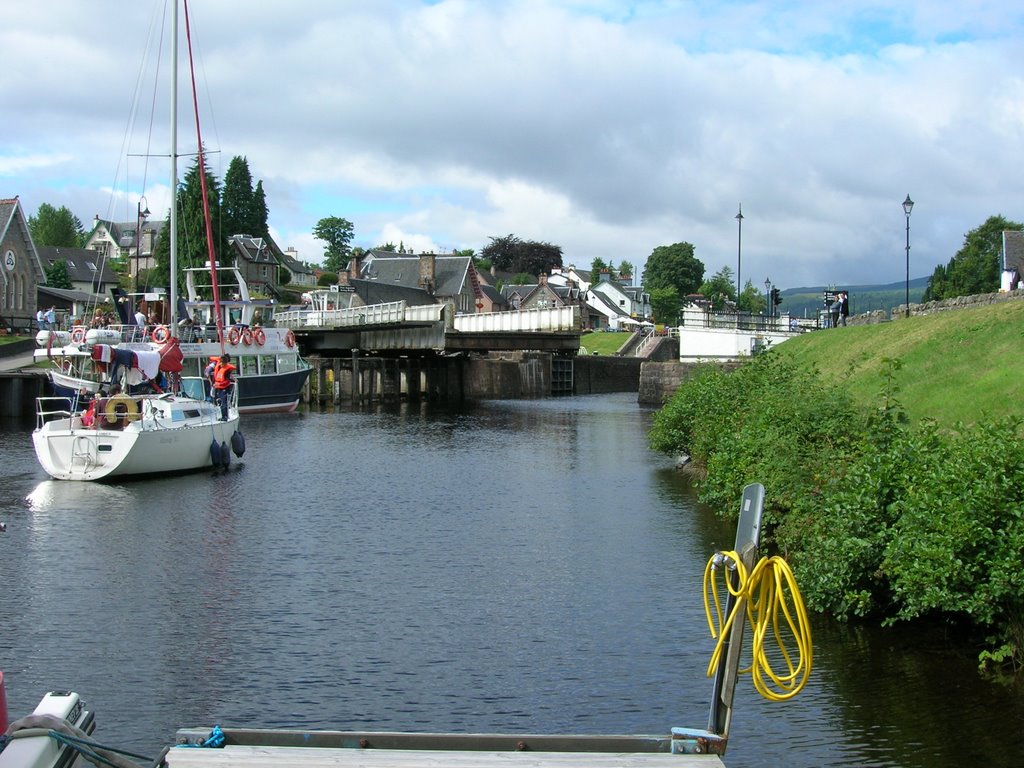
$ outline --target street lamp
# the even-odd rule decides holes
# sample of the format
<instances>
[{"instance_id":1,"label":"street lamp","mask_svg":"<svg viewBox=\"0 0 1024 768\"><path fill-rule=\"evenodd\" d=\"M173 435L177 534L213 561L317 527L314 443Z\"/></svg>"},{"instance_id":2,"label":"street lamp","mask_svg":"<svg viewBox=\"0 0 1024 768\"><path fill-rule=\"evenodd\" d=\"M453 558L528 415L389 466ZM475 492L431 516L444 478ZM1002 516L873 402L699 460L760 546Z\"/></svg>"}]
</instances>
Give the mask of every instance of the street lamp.
<instances>
[{"instance_id":1,"label":"street lamp","mask_svg":"<svg viewBox=\"0 0 1024 768\"><path fill-rule=\"evenodd\" d=\"M909 264L910 242L909 236L910 228L910 218L914 203L911 199L908 192L905 200L902 204L905 213L906 221L906 257L905 310L905 317L909 318L910 314L909 309Z\"/></svg>"},{"instance_id":2,"label":"street lamp","mask_svg":"<svg viewBox=\"0 0 1024 768\"><path fill-rule=\"evenodd\" d=\"M134 286L134 293L138 295L142 237L142 230L145 220L149 217L150 213L146 199L144 194L137 203L137 223L136 232L135 255L136 264ZM144 207L144 203L147 203Z\"/></svg>"},{"instance_id":3,"label":"street lamp","mask_svg":"<svg viewBox=\"0 0 1024 768\"><path fill-rule=\"evenodd\" d=\"M738 223L738 235L737 258L737 289L736 293L737 309L742 285L741 280L741 246L742 224L743 217L741 204L739 204L739 209L738 213L735 217Z\"/></svg>"},{"instance_id":4,"label":"street lamp","mask_svg":"<svg viewBox=\"0 0 1024 768\"><path fill-rule=\"evenodd\" d=\"M770 281L770 278L766 278L764 285L765 285L766 295L766 316L770 319L773 315L771 304L771 289L772 285Z\"/></svg>"}]
</instances>

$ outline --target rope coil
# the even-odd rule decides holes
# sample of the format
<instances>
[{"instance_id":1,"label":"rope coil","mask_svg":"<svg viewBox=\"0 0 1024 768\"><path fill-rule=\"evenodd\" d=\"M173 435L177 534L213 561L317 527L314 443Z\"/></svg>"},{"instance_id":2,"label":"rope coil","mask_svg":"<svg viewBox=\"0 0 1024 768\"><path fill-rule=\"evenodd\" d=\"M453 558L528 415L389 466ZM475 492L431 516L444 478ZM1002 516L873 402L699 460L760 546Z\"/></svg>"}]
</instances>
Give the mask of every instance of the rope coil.
<instances>
[{"instance_id":1,"label":"rope coil","mask_svg":"<svg viewBox=\"0 0 1024 768\"><path fill-rule=\"evenodd\" d=\"M761 559L749 573L736 551L718 552L708 561L704 576L704 605L710 631L717 643L708 666L708 677L713 676L721 660L726 639L740 611L744 609L753 633L751 646L752 660L751 667L739 671L751 673L755 689L767 700L782 701L794 697L805 685L812 669L812 642L808 615L793 574L785 560L777 556ZM730 614L724 618L718 583L717 573L723 574L728 593L736 599ZM784 675L775 670L764 646L770 628L774 639L774 650L770 653L783 662L787 671ZM734 588L728 572L736 572L738 586ZM795 645L796 662L787 646L787 640Z\"/></svg>"}]
</instances>

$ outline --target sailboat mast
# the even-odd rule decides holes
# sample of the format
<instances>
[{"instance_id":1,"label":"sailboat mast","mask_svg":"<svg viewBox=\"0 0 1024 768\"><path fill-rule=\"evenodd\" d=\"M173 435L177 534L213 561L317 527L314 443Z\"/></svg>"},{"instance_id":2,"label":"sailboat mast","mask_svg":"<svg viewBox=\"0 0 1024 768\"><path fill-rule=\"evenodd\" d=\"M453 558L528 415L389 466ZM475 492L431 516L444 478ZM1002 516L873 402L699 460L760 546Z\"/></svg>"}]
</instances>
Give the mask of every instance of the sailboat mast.
<instances>
[{"instance_id":1,"label":"sailboat mast","mask_svg":"<svg viewBox=\"0 0 1024 768\"><path fill-rule=\"evenodd\" d=\"M169 221L170 237L169 243L170 257L169 263L170 275L169 298L170 303L169 314L171 335L177 337L178 327L176 319L177 305L177 194L178 187L177 168L177 103L178 83L177 79L178 67L178 1L174 0L172 4L171 37L172 62L171 71L171 113L170 158L171 174L170 179L171 201Z\"/></svg>"},{"instance_id":2,"label":"sailboat mast","mask_svg":"<svg viewBox=\"0 0 1024 768\"><path fill-rule=\"evenodd\" d=\"M224 328L220 300L217 270L218 266L214 244L214 237L210 207L203 146L199 115L198 96L196 85L189 12L188 11L188 0L182 0L185 11L185 26L189 57L189 69L191 78L194 116L198 150L198 162L209 264L211 273L211 282L218 335L222 351L224 350Z\"/></svg>"}]
</instances>

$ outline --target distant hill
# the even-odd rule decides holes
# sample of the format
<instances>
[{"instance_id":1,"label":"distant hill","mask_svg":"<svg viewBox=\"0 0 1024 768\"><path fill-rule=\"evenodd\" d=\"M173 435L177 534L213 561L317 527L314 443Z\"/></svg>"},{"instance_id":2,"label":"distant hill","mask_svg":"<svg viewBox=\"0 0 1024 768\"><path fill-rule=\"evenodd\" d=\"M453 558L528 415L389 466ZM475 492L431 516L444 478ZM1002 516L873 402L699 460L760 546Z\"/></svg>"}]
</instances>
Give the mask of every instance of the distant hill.
<instances>
[{"instance_id":1,"label":"distant hill","mask_svg":"<svg viewBox=\"0 0 1024 768\"><path fill-rule=\"evenodd\" d=\"M838 285L803 287L782 290L780 294L783 300L779 308L781 312L788 312L791 316L813 318L819 310L824 308L823 295L825 290L846 290L849 294L851 316L875 310L889 311L905 303L906 282L879 285ZM919 303L927 286L929 277L911 279L909 285L910 303Z\"/></svg>"}]
</instances>

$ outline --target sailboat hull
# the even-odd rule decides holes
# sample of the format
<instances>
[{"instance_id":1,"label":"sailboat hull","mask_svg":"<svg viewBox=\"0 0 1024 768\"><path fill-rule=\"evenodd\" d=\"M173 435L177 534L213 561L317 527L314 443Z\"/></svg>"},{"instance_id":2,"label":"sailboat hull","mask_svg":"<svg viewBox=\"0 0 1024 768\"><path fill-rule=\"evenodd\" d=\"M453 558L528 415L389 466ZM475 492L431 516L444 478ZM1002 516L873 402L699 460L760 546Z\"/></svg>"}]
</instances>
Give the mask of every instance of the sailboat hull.
<instances>
[{"instance_id":1,"label":"sailboat hull","mask_svg":"<svg viewBox=\"0 0 1024 768\"><path fill-rule=\"evenodd\" d=\"M165 395L158 397L141 398L140 418L123 425L109 425L102 411L97 419L98 427L86 426L80 414L64 415L41 423L32 434L36 455L44 470L56 480L93 481L122 477L186 472L215 467L211 443L230 445L239 421L237 410L231 409L228 421L219 421L220 410L211 403Z\"/></svg>"}]
</instances>

